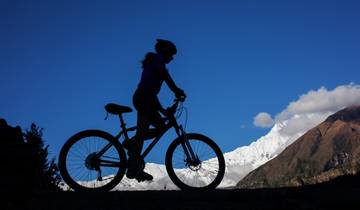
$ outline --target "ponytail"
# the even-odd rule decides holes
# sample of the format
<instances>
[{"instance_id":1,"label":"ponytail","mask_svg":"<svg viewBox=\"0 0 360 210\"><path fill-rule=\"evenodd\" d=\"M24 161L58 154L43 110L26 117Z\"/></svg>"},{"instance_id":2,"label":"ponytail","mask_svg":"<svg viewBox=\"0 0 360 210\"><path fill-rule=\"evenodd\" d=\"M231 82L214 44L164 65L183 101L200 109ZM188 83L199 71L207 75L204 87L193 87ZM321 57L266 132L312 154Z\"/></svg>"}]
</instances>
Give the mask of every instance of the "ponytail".
<instances>
[{"instance_id":1,"label":"ponytail","mask_svg":"<svg viewBox=\"0 0 360 210\"><path fill-rule=\"evenodd\" d=\"M151 61L154 57L155 53L151 52L150 52L146 54L144 59L141 61L142 65L143 70Z\"/></svg>"}]
</instances>

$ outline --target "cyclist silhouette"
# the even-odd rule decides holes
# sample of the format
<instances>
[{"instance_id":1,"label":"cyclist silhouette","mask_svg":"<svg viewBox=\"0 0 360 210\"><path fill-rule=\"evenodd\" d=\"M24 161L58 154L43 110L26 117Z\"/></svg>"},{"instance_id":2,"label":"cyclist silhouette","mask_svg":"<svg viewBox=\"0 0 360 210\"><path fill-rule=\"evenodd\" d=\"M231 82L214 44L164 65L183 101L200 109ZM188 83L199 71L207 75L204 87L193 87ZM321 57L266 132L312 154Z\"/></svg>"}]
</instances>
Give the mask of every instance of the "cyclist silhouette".
<instances>
[{"instance_id":1,"label":"cyclist silhouette","mask_svg":"<svg viewBox=\"0 0 360 210\"><path fill-rule=\"evenodd\" d=\"M143 171L144 167L144 163L140 155L143 147L143 143L149 133L149 129L150 125L154 126L157 133L165 128L165 123L160 113L166 116L168 111L162 107L157 96L160 91L162 84L165 80L166 85L175 93L176 98L187 97L182 89L178 88L167 70L166 65L172 61L174 56L177 52L176 46L172 42L167 40L157 39L155 46L156 53L152 52L147 53L142 63L142 72L141 79L133 96L133 104L137 111L137 128L135 136L131 138L132 139L124 143L124 147L128 149L129 160L128 161L129 164L126 176L131 179L137 179L137 181L149 181L153 179L152 175Z\"/></svg>"}]
</instances>

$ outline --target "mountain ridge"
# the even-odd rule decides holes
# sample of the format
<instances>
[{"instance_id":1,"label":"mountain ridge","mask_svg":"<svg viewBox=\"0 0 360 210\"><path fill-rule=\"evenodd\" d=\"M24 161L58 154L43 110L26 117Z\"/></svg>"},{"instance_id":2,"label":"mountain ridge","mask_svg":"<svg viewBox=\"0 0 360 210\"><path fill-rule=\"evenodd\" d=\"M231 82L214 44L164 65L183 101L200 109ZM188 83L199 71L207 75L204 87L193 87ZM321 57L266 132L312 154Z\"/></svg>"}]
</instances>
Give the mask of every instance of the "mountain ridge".
<instances>
[{"instance_id":1,"label":"mountain ridge","mask_svg":"<svg viewBox=\"0 0 360 210\"><path fill-rule=\"evenodd\" d=\"M352 106L339 111L330 116L322 123L311 129L289 146L280 154L275 158L250 173L242 180L237 185L237 187L246 188L269 187L296 186L319 183L330 180L338 176L346 174L354 174L359 170L360 166L360 106Z\"/></svg>"}]
</instances>

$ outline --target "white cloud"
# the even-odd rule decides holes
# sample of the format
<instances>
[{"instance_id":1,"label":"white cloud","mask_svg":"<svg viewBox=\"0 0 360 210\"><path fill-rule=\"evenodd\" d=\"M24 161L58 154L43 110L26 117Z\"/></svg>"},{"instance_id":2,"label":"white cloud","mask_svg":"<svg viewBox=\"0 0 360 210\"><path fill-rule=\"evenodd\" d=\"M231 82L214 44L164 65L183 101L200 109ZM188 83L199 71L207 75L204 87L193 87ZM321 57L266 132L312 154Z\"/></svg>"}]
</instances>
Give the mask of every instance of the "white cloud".
<instances>
[{"instance_id":1,"label":"white cloud","mask_svg":"<svg viewBox=\"0 0 360 210\"><path fill-rule=\"evenodd\" d=\"M360 105L360 85L352 84L339 86L332 90L329 90L324 87L322 87L317 90L311 90L307 93L302 95L295 101L290 102L288 106L276 116L274 121L283 125L280 131L282 135L290 136L303 133L322 122L330 115L343 108L353 105Z\"/></svg>"},{"instance_id":2,"label":"white cloud","mask_svg":"<svg viewBox=\"0 0 360 210\"><path fill-rule=\"evenodd\" d=\"M322 113L331 112L335 112L343 108L353 105L360 105L360 85L350 84L346 85L339 86L332 90L328 90L324 87L322 87L317 90L316 91L312 90L305 94L301 95L297 101L290 102L286 109L281 112L276 118L281 121L297 114L302 115L300 114Z\"/></svg>"},{"instance_id":3,"label":"white cloud","mask_svg":"<svg viewBox=\"0 0 360 210\"><path fill-rule=\"evenodd\" d=\"M274 125L274 121L271 117L271 115L265 112L260 112L262 113L259 113L255 116L254 121L254 125L258 127L268 128Z\"/></svg>"}]
</instances>

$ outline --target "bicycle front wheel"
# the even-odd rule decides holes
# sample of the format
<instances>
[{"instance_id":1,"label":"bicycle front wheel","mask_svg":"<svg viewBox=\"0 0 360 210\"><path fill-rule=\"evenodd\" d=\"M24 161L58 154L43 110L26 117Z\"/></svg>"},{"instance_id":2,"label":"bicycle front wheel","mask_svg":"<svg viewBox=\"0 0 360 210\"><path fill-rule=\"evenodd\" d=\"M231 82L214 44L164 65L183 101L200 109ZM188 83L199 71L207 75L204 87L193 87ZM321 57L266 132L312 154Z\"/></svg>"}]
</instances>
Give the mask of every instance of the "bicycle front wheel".
<instances>
[{"instance_id":1,"label":"bicycle front wheel","mask_svg":"<svg viewBox=\"0 0 360 210\"><path fill-rule=\"evenodd\" d=\"M59 157L59 170L62 177L68 186L77 191L108 191L115 187L122 179L125 173L127 160L125 152L121 144L111 135L103 131L97 130L87 130L78 133L71 137L64 145L61 150Z\"/></svg>"},{"instance_id":2,"label":"bicycle front wheel","mask_svg":"<svg viewBox=\"0 0 360 210\"><path fill-rule=\"evenodd\" d=\"M216 144L216 143L206 136L199 134L187 134L186 136L178 138L171 143L167 151L165 163L168 174L171 180L181 189L189 190L200 189L215 189L223 179L225 171L225 161L222 153L220 149ZM193 155L189 154L191 149Z\"/></svg>"}]
</instances>

